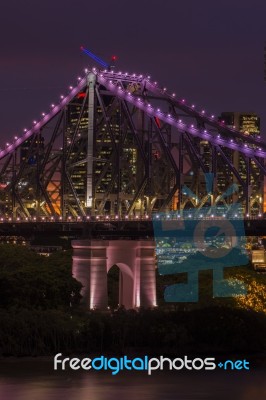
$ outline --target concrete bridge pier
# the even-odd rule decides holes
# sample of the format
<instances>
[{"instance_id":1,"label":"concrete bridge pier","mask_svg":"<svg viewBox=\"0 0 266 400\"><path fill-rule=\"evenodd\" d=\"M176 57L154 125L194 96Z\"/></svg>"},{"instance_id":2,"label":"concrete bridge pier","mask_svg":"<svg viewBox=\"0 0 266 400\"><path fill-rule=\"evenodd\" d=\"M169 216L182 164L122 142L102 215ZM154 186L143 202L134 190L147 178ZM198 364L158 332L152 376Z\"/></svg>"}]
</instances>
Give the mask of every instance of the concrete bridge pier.
<instances>
[{"instance_id":1,"label":"concrete bridge pier","mask_svg":"<svg viewBox=\"0 0 266 400\"><path fill-rule=\"evenodd\" d=\"M120 269L119 286L119 304L128 309L136 308L141 306L147 308L156 306L156 289L155 266L155 244L153 240L90 240L76 240L72 241L73 253L73 258L72 271L75 278L82 283L83 287L81 293L83 297L82 301L86 308L106 309L108 305L107 284L107 275L112 266L115 265Z\"/></svg>"}]
</instances>

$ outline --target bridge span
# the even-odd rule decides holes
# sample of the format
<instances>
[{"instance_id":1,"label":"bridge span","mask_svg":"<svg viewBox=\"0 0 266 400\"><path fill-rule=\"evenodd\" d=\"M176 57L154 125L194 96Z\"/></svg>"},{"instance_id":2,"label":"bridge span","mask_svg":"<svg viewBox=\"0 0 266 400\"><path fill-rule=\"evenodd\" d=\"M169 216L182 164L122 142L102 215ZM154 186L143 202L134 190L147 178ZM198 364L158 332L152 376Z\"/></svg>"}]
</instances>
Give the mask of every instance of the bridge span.
<instances>
[{"instance_id":1,"label":"bridge span","mask_svg":"<svg viewBox=\"0 0 266 400\"><path fill-rule=\"evenodd\" d=\"M0 222L0 237L9 236L22 236L29 240L37 240L43 237L49 237L49 239L63 237L73 239L110 239L114 240L119 239L131 239L135 240L146 239L154 239L153 224L151 219L120 220L116 219L110 220L106 220L82 221L22 221ZM245 236L266 236L266 219L244 219ZM218 227L221 220L217 220ZM215 217L212 220L215 225Z\"/></svg>"}]
</instances>

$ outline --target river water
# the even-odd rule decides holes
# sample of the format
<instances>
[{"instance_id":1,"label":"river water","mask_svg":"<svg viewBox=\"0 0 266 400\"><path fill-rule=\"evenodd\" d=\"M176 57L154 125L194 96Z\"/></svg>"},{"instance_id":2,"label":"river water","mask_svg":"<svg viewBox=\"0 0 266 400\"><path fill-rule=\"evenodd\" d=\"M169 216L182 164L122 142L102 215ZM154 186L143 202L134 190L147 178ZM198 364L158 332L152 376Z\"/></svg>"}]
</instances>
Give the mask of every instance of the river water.
<instances>
[{"instance_id":1,"label":"river water","mask_svg":"<svg viewBox=\"0 0 266 400\"><path fill-rule=\"evenodd\" d=\"M266 399L266 369L261 369L246 371L232 371L184 372L177 371L173 372L155 372L150 376L141 371L119 373L119 375L113 376L109 372L73 371L53 371L53 361L48 359L20 359L10 359L6 360L2 359L0 363L0 400L106 400L232 400L258 400Z\"/></svg>"}]
</instances>

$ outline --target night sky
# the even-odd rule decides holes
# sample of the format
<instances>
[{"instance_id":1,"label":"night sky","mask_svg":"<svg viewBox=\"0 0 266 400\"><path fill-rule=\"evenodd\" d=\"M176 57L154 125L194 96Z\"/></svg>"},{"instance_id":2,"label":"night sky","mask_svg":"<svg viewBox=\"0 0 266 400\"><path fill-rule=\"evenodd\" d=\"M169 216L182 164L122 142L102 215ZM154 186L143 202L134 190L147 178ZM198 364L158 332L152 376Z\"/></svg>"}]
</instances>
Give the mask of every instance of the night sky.
<instances>
[{"instance_id":1,"label":"night sky","mask_svg":"<svg viewBox=\"0 0 266 400\"><path fill-rule=\"evenodd\" d=\"M254 111L261 115L262 130L266 132L266 84L263 79L263 50L266 39L266 2L259 0L222 0L190 0L185 1L171 0L98 1L80 0L10 0L1 3L0 24L1 62L0 66L1 122L0 148L14 136L22 134L23 128L31 127L33 119L38 119L42 112L48 111L51 103L56 103L60 95L68 93L68 86L76 84L78 75L82 75L84 67L97 65L79 51L81 44L108 61L113 53L119 57L117 70L150 75L163 86L200 108L204 108L212 114L218 115L222 111Z\"/></svg>"}]
</instances>

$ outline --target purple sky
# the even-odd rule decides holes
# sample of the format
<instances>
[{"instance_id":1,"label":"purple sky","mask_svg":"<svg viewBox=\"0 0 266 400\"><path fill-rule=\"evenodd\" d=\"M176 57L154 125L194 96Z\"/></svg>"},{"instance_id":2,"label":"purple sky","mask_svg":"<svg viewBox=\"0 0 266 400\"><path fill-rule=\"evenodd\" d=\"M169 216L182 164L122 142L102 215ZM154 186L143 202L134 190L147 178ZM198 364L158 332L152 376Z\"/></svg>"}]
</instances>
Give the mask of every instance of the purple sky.
<instances>
[{"instance_id":1,"label":"purple sky","mask_svg":"<svg viewBox=\"0 0 266 400\"><path fill-rule=\"evenodd\" d=\"M183 2L176 0L93 1L85 0L48 0L44 1L28 0L10 0L1 4L0 25L1 60L0 67L1 122L0 133L0 147L15 135L21 135L24 127L30 128L33 119L38 119L41 113L49 110L49 105L59 99L60 94L66 94L68 86L76 84L76 79L87 65L95 65L90 59L80 53L79 48L81 44L108 61L113 53L119 57L117 69L129 72L148 73L163 86L197 106L217 115L222 111L255 111L261 115L262 131L266 131L266 84L263 80L263 49L266 38L266 2L259 0L225 0L221 1L205 0L188 0Z\"/></svg>"}]
</instances>

